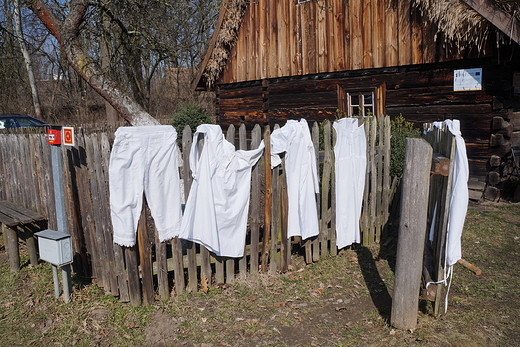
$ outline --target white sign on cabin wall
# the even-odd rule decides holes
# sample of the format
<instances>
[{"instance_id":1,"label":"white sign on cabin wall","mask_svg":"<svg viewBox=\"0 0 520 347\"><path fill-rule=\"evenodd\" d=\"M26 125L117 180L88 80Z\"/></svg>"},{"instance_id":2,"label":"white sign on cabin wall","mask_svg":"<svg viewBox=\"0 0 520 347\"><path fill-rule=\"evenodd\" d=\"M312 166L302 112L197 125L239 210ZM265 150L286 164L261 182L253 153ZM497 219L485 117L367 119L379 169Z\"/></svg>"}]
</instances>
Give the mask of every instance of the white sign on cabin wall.
<instances>
[{"instance_id":1,"label":"white sign on cabin wall","mask_svg":"<svg viewBox=\"0 0 520 347\"><path fill-rule=\"evenodd\" d=\"M482 68L473 68L471 69L466 69L454 70L454 91L461 91L482 90Z\"/></svg>"}]
</instances>

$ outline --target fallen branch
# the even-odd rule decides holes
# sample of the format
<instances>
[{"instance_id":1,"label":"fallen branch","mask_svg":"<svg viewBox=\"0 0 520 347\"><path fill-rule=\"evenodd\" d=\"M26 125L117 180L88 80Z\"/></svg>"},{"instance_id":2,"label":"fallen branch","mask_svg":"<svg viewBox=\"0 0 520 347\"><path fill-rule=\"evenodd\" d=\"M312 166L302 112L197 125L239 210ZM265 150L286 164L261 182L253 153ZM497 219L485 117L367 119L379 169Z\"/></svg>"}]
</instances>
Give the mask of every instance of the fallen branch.
<instances>
[{"instance_id":1,"label":"fallen branch","mask_svg":"<svg viewBox=\"0 0 520 347\"><path fill-rule=\"evenodd\" d=\"M458 262L460 264L464 266L473 272L477 275L481 275L482 272L481 269L480 269L471 263L470 263L463 259L459 259Z\"/></svg>"}]
</instances>

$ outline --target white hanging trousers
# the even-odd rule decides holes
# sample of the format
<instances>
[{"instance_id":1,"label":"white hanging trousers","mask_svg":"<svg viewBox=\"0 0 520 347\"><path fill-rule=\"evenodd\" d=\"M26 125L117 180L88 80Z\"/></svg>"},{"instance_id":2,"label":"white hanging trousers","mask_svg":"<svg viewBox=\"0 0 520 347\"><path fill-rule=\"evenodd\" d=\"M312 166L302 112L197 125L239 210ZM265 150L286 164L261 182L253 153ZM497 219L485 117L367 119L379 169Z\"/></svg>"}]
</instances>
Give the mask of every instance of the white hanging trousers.
<instances>
[{"instance_id":1,"label":"white hanging trousers","mask_svg":"<svg viewBox=\"0 0 520 347\"><path fill-rule=\"evenodd\" d=\"M120 245L130 247L135 245L137 225L142 209L142 201L144 192L161 241L170 239L178 235L182 216L181 205L180 179L178 170L180 154L176 141L177 134L174 128L168 125L153 126L119 127L115 134L115 139L110 159L109 174L109 183L111 216L114 233L113 241Z\"/></svg>"},{"instance_id":2,"label":"white hanging trousers","mask_svg":"<svg viewBox=\"0 0 520 347\"><path fill-rule=\"evenodd\" d=\"M332 123L337 135L337 140L334 147L335 161L335 182L336 204L336 244L339 249L361 241L359 221L361 216L367 160L366 155L366 139L364 125L358 126L358 118L344 118Z\"/></svg>"},{"instance_id":3,"label":"white hanging trousers","mask_svg":"<svg viewBox=\"0 0 520 347\"><path fill-rule=\"evenodd\" d=\"M319 187L315 152L308 125L305 119L301 119L299 122L295 120L288 120L286 124L281 128L274 130L271 135L271 167L275 167L281 163L281 160L277 154L285 151L285 164L288 199L288 237L296 236L300 236L304 239L319 235L319 227L318 214L316 200L316 194L319 193Z\"/></svg>"}]
</instances>

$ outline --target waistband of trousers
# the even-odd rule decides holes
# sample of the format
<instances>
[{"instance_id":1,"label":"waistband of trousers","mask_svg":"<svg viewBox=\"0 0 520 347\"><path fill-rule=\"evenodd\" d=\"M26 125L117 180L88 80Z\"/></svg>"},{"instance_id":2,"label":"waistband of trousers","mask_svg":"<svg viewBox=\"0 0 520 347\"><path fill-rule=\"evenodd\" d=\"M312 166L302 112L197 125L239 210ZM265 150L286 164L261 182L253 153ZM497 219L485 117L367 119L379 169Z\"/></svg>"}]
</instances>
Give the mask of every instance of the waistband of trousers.
<instances>
[{"instance_id":1,"label":"waistband of trousers","mask_svg":"<svg viewBox=\"0 0 520 347\"><path fill-rule=\"evenodd\" d=\"M116 130L115 134L116 136L124 134L140 135L147 136L153 134L176 133L176 131L174 127L170 125L152 125L148 126L138 126L120 127Z\"/></svg>"}]
</instances>

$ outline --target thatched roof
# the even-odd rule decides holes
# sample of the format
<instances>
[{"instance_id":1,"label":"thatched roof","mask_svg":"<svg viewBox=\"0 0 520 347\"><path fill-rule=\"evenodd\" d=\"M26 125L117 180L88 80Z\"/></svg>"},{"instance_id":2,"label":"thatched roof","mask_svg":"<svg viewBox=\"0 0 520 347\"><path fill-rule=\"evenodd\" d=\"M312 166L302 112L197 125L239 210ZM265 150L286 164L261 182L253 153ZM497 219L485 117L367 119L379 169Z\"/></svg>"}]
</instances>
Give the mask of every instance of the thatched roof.
<instances>
[{"instance_id":1,"label":"thatched roof","mask_svg":"<svg viewBox=\"0 0 520 347\"><path fill-rule=\"evenodd\" d=\"M230 1L223 1L221 6L220 15L212 41L209 46L205 59L202 65L203 71L203 75L206 81L207 86L210 88L218 78L224 68L231 49L235 43L244 13L249 0L232 0Z\"/></svg>"},{"instance_id":2,"label":"thatched roof","mask_svg":"<svg viewBox=\"0 0 520 347\"><path fill-rule=\"evenodd\" d=\"M504 32L508 37L513 38L512 34L515 27L518 27L520 20L520 0L412 0L414 5L421 10L424 17L437 24L438 31L444 33L447 40L452 42L462 48L470 44L476 44L480 48L488 36L490 30L494 25ZM498 22L500 20L503 27L502 29ZM491 18L486 14L491 14Z\"/></svg>"}]
</instances>

